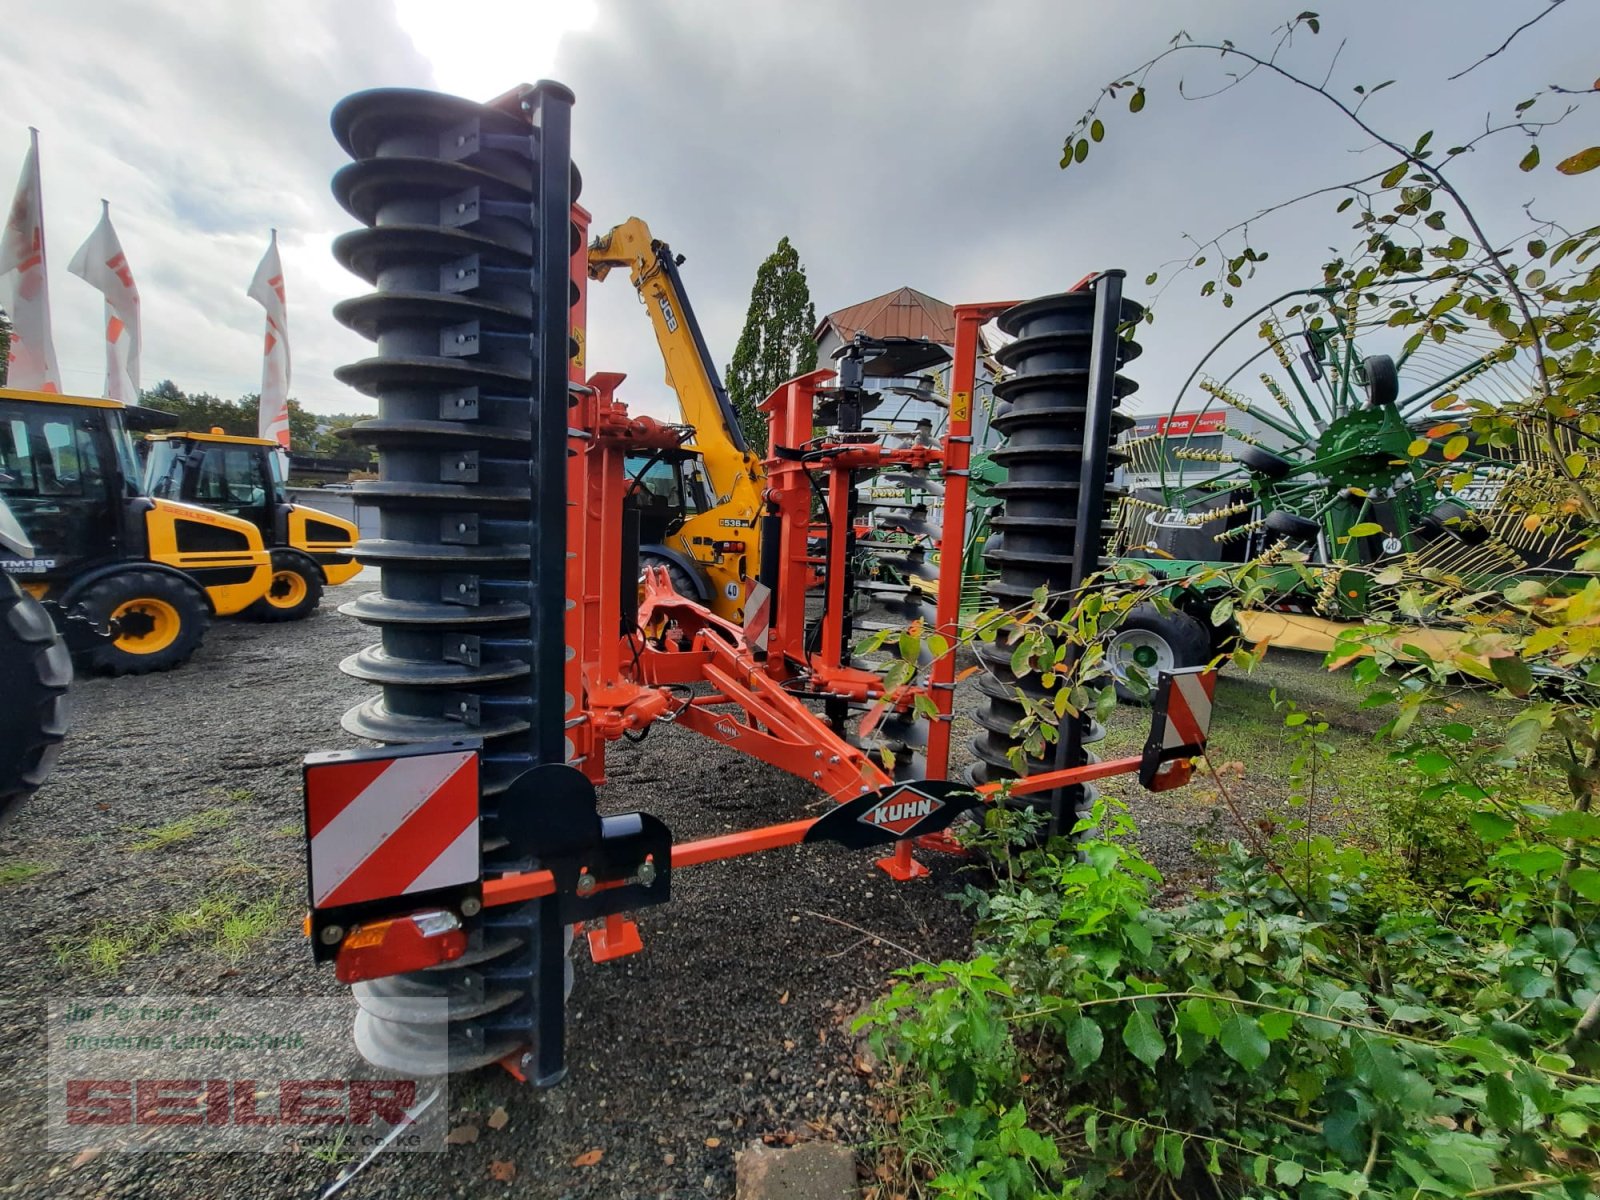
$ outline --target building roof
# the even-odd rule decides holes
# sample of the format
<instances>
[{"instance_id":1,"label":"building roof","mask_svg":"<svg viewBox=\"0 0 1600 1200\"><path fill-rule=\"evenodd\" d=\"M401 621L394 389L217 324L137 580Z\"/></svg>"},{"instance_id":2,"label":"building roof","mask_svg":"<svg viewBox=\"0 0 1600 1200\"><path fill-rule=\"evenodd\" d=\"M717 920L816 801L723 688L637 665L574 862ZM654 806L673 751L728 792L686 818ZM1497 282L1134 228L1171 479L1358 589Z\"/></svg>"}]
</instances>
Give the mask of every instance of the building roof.
<instances>
[{"instance_id":1,"label":"building roof","mask_svg":"<svg viewBox=\"0 0 1600 1200\"><path fill-rule=\"evenodd\" d=\"M873 336L922 338L945 345L953 344L955 337L955 322L953 306L907 286L897 290L827 314L818 325L814 337L819 343L831 328L843 342L849 342L859 330Z\"/></svg>"}]
</instances>

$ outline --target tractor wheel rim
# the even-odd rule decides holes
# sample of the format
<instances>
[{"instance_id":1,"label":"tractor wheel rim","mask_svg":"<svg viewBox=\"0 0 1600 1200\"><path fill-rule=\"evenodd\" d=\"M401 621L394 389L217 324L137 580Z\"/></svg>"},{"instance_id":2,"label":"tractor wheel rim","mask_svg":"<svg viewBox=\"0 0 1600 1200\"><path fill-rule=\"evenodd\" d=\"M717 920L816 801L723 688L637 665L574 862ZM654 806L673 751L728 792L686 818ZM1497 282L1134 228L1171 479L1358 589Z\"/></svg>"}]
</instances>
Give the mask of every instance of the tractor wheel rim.
<instances>
[{"instance_id":1,"label":"tractor wheel rim","mask_svg":"<svg viewBox=\"0 0 1600 1200\"><path fill-rule=\"evenodd\" d=\"M308 586L303 576L296 571L278 571L273 574L267 595L268 602L276 608L293 608L304 600L308 591Z\"/></svg>"},{"instance_id":2,"label":"tractor wheel rim","mask_svg":"<svg viewBox=\"0 0 1600 1200\"><path fill-rule=\"evenodd\" d=\"M110 618L117 630L113 643L117 649L126 653L141 655L158 653L172 645L178 637L182 627L182 620L176 608L167 601L152 597L139 597L122 602L111 612Z\"/></svg>"},{"instance_id":3,"label":"tractor wheel rim","mask_svg":"<svg viewBox=\"0 0 1600 1200\"><path fill-rule=\"evenodd\" d=\"M1153 686L1158 671L1173 671L1176 666L1176 656L1167 640L1155 632L1144 630L1128 630L1118 634L1107 656L1113 675L1120 679L1127 679L1135 668Z\"/></svg>"}]
</instances>

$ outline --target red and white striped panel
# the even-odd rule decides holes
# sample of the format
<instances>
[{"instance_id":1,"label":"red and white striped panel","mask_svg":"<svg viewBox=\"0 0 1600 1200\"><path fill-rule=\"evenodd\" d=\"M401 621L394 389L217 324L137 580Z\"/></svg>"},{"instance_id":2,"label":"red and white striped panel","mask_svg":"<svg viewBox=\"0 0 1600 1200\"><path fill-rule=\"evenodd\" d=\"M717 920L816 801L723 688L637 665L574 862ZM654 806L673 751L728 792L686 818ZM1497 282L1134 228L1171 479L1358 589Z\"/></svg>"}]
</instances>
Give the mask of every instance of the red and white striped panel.
<instances>
[{"instance_id":1,"label":"red and white striped panel","mask_svg":"<svg viewBox=\"0 0 1600 1200\"><path fill-rule=\"evenodd\" d=\"M1212 711L1217 672L1209 669L1197 669L1172 673L1166 711L1166 721L1163 739L1163 751L1185 746L1205 745L1207 738Z\"/></svg>"},{"instance_id":2,"label":"red and white striped panel","mask_svg":"<svg viewBox=\"0 0 1600 1200\"><path fill-rule=\"evenodd\" d=\"M315 908L336 907L475 882L480 876L478 756L474 751L453 751L306 766L305 777L311 892Z\"/></svg>"},{"instance_id":3,"label":"red and white striped panel","mask_svg":"<svg viewBox=\"0 0 1600 1200\"><path fill-rule=\"evenodd\" d=\"M767 651L771 620L771 589L756 581L751 586L746 600L744 631L747 644L756 651L763 652Z\"/></svg>"}]
</instances>

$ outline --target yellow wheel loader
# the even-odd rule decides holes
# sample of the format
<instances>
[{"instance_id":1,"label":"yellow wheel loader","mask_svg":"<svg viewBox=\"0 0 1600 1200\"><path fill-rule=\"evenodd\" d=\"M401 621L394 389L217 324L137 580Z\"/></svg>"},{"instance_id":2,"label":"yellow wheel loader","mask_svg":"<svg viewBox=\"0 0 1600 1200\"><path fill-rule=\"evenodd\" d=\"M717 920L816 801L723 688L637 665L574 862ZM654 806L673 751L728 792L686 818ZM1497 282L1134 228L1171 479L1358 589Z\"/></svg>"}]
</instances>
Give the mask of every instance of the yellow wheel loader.
<instances>
[{"instance_id":1,"label":"yellow wheel loader","mask_svg":"<svg viewBox=\"0 0 1600 1200\"><path fill-rule=\"evenodd\" d=\"M146 435L145 487L151 496L197 505L246 521L257 529L271 554L272 576L267 594L245 611L244 616L266 622L302 619L318 607L324 586L346 583L361 571L352 554L358 534L357 526L343 518L287 500L282 455L273 441L227 434L217 427L208 432L162 431Z\"/></svg>"},{"instance_id":2,"label":"yellow wheel loader","mask_svg":"<svg viewBox=\"0 0 1600 1200\"><path fill-rule=\"evenodd\" d=\"M42 600L91 670L117 675L169 669L186 661L201 643L211 615L231 616L251 607L266 594L271 576L270 558L255 526L223 514L146 495L129 432L130 424L143 427L151 412L111 401L0 388L0 494L32 552L26 555L0 542L0 566L37 600ZM77 616L104 636L76 639Z\"/></svg>"},{"instance_id":3,"label":"yellow wheel loader","mask_svg":"<svg viewBox=\"0 0 1600 1200\"><path fill-rule=\"evenodd\" d=\"M587 253L590 278L603 281L612 268L626 268L651 320L666 369L666 380L677 395L684 423L693 430L682 451L629 458L628 466L640 510L640 565L665 567L678 593L701 602L719 616L742 623L748 589L759 573L758 521L765 475L761 453L747 444L677 272L680 259L637 218L632 218L595 240Z\"/></svg>"}]
</instances>

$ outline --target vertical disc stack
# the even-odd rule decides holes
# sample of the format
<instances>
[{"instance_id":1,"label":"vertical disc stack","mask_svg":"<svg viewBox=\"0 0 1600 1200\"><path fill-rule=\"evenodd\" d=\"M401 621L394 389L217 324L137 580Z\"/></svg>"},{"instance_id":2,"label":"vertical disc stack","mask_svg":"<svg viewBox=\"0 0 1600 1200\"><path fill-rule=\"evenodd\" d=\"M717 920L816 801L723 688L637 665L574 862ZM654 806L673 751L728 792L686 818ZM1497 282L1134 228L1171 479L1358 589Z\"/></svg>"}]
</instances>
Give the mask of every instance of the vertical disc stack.
<instances>
[{"instance_id":1,"label":"vertical disc stack","mask_svg":"<svg viewBox=\"0 0 1600 1200\"><path fill-rule=\"evenodd\" d=\"M570 209L579 187L570 162L570 91L546 82L489 106L426 91L383 89L348 96L332 112L333 134L354 161L337 172L332 187L339 203L366 227L337 238L334 255L375 290L335 307L338 320L376 343L376 354L337 371L339 380L378 400L378 416L353 427L352 438L377 447L380 479L356 485L356 502L378 509L379 535L356 546L358 560L381 568L381 587L340 609L378 631L380 641L341 663L346 673L379 686L378 694L348 711L342 724L353 734L387 744L467 737L482 738L482 842L486 875L524 867L497 830L497 798L524 769L561 756L565 505L565 451L568 401ZM536 1017L532 986L541 939L536 905L502 907L472 923L470 951L450 967L358 984L357 1043L370 1061L399 1070L461 1070L491 1062L527 1044ZM435 1061L423 1032L405 1023L403 1001L413 996L448 999L451 1019L448 1062Z\"/></svg>"},{"instance_id":2,"label":"vertical disc stack","mask_svg":"<svg viewBox=\"0 0 1600 1200\"><path fill-rule=\"evenodd\" d=\"M985 556L1000 573L988 589L993 602L1006 608L1027 607L1042 585L1052 597L1047 613L1064 617L1085 580L1103 563L1101 555L1113 528L1109 519L1110 475L1121 458L1109 448L1119 432L1134 423L1115 409L1137 386L1115 371L1141 351L1136 343L1118 336L1119 327L1138 318L1143 309L1120 296L1120 272L1109 272L1093 288L1038 298L1010 308L997 320L1001 329L1016 338L998 352L999 361L1015 374L994 386L1001 408L991 422L1007 439L992 455L1007 470L1008 480L994 489L1002 503ZM979 643L976 652L984 670L977 682L985 700L974 716L982 731L973 741L977 760L968 773L974 785L1081 765L1095 760L1085 747L1105 734L1089 714L1062 719L1057 742L1024 759L1020 773L1010 753L1021 744L1013 731L1026 713L1017 691L1036 701L1051 701L1060 681L1044 687L1037 671L1019 677L1011 670L1011 648L999 643ZM1093 785L1079 785L1016 799L1016 807L1034 807L1046 816L1045 834L1068 833L1094 800Z\"/></svg>"}]
</instances>

